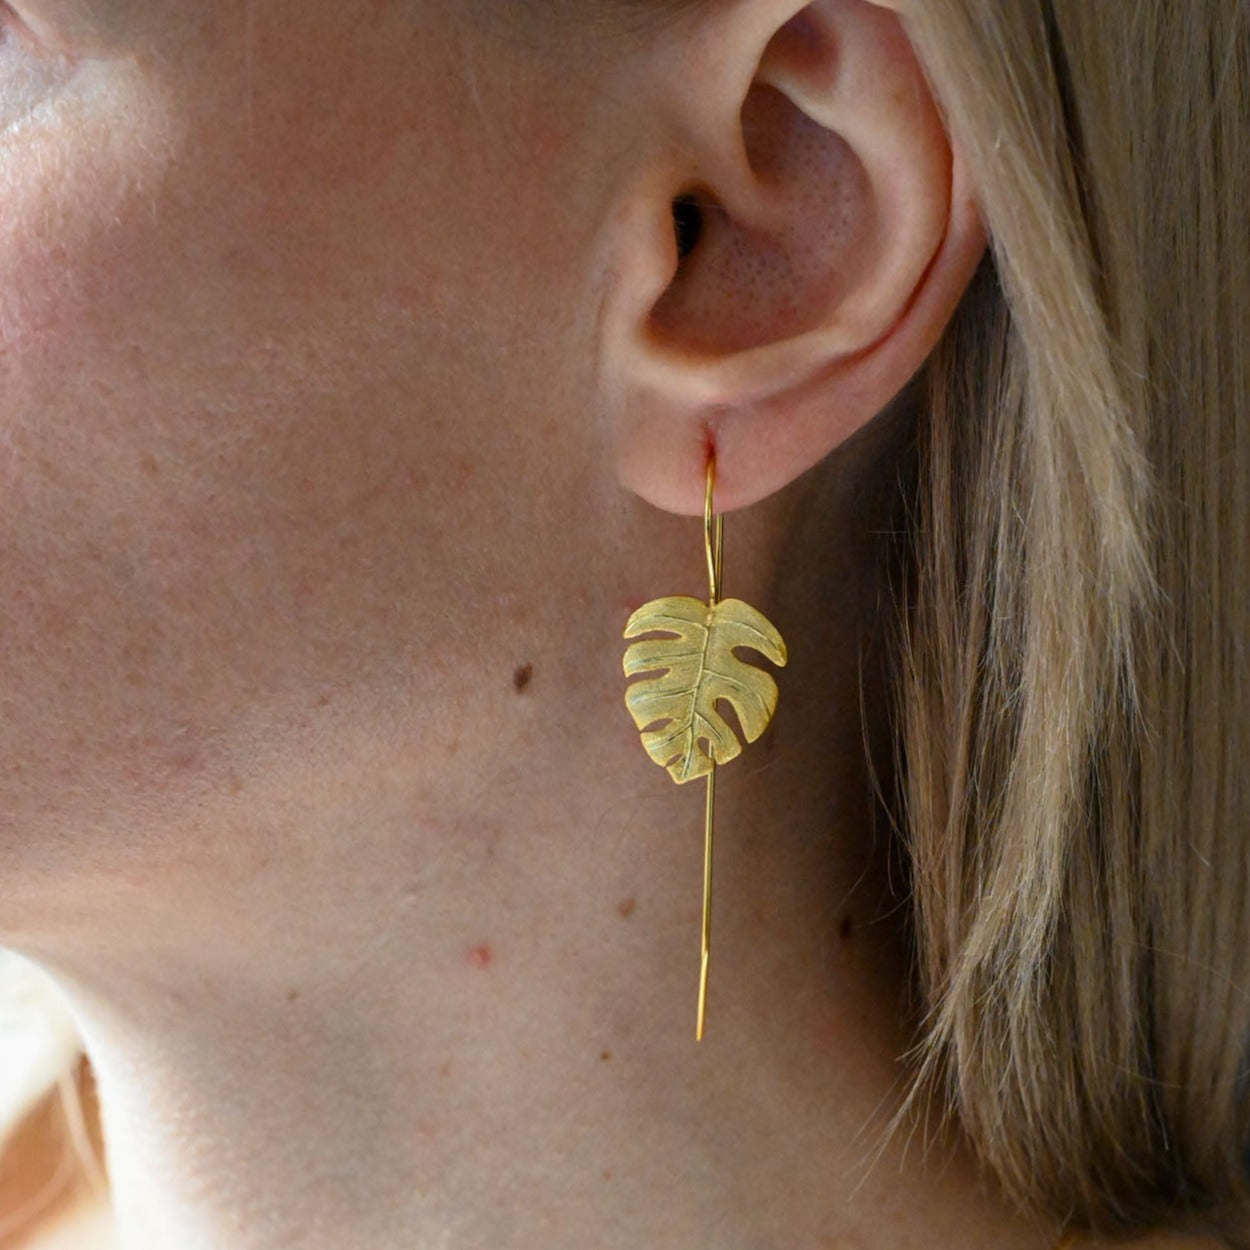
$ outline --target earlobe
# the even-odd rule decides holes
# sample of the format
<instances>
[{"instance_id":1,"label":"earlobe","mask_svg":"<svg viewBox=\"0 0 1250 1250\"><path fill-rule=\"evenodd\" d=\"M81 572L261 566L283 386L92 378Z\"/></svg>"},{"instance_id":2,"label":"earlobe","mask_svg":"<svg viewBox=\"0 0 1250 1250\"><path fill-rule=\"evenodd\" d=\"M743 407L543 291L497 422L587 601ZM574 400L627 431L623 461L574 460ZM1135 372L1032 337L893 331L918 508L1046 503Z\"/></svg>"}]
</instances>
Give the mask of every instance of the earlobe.
<instances>
[{"instance_id":1,"label":"earlobe","mask_svg":"<svg viewBox=\"0 0 1250 1250\"><path fill-rule=\"evenodd\" d=\"M761 29L758 6L731 3L710 16L699 47L726 41L724 57L701 56L697 69L722 80L700 84L691 70L665 107L684 132L673 137L681 162L660 156L635 209L631 259L621 266L606 346L625 398L617 432L617 464L623 483L660 508L697 515L709 443L715 446L719 468L718 505L726 511L765 497L805 471L883 408L919 368L946 325L986 245L963 167L951 148L922 72L896 15L866 0L819 0L809 5L765 5L781 24ZM666 234L659 222L677 203L682 248L671 219Z\"/></svg>"}]
</instances>

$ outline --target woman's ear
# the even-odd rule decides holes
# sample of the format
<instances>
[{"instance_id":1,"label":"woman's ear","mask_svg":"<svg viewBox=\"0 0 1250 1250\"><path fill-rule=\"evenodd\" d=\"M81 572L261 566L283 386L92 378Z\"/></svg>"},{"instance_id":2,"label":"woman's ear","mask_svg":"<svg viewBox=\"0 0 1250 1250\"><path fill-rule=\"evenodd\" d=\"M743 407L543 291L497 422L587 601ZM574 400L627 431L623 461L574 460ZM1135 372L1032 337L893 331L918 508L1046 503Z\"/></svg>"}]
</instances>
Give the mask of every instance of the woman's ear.
<instances>
[{"instance_id":1,"label":"woman's ear","mask_svg":"<svg viewBox=\"0 0 1250 1250\"><path fill-rule=\"evenodd\" d=\"M700 8L689 27L673 26L656 92L661 134L621 213L604 324L606 365L619 397L615 446L621 482L658 507L689 515L702 512L708 449L717 452L717 508L728 510L754 503L796 478L873 417L904 387L936 343L984 253L985 239L962 162L952 146L900 20L890 8L863 0L717 0Z\"/></svg>"}]
</instances>

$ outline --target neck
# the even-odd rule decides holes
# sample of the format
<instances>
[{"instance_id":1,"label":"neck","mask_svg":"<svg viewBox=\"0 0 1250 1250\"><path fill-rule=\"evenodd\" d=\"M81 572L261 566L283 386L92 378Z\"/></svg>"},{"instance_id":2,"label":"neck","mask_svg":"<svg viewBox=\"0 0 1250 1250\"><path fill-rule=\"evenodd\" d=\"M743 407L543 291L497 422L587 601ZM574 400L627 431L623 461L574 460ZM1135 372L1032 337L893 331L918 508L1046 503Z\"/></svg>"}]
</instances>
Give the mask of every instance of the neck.
<instances>
[{"instance_id":1,"label":"neck","mask_svg":"<svg viewBox=\"0 0 1250 1250\"><path fill-rule=\"evenodd\" d=\"M622 707L617 654L576 685L534 679L495 728L519 745L510 763L494 752L440 783L350 758L292 785L271 826L223 831L195 855L194 889L161 889L142 941L59 961L75 996L97 1072L123 1250L325 1250L329 1247L543 1247L877 1245L1045 1247L1055 1238L1016 1225L975 1183L956 1145L911 1153L884 1129L900 1094L904 957L885 883L885 827L875 829L863 748L855 582L857 554L829 569L828 531L807 526L790 516L790 566L824 570L830 584L768 582L747 538L735 579L734 517L729 522L728 593L752 593L790 637L777 726L719 781L713 955L706 1041L694 1042L702 847L701 786L676 787L645 758ZM259 850L213 856L212 846L286 848L278 865ZM821 514L850 524L849 507L829 509ZM600 636L621 628L605 611Z\"/></svg>"}]
</instances>

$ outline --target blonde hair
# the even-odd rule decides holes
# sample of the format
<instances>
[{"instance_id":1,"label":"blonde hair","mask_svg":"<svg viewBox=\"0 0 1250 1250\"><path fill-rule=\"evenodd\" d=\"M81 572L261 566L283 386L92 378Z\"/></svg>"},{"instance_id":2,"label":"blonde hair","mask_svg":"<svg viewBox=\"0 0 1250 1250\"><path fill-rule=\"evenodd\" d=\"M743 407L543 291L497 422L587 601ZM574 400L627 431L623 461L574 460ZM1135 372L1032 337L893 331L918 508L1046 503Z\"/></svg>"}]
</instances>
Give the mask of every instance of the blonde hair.
<instances>
[{"instance_id":1,"label":"blonde hair","mask_svg":"<svg viewBox=\"0 0 1250 1250\"><path fill-rule=\"evenodd\" d=\"M919 964L929 1013L921 1053L922 1087L944 1092L976 1146L1020 1205L1115 1231L1204 1220L1245 1244L1250 1214L1246 1151L1250 1143L1250 803L1247 748L1250 617L1250 8L1230 1L936 0L912 8L907 26L974 176L994 250L930 365L899 691L899 736Z\"/></svg>"}]
</instances>

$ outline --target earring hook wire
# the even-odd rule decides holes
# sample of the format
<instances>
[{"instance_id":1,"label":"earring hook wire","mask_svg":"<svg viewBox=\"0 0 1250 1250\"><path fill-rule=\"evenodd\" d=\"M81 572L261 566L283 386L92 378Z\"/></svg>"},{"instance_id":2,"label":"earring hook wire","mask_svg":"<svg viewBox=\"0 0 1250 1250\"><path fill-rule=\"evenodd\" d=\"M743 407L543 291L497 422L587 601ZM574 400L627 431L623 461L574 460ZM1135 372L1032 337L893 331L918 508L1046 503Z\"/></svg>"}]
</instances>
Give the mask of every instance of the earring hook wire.
<instances>
[{"instance_id":1,"label":"earring hook wire","mask_svg":"<svg viewBox=\"0 0 1250 1250\"><path fill-rule=\"evenodd\" d=\"M711 937L711 908L716 776L716 763L713 755L706 779L705 840L701 942L701 958L696 1033L696 1041L702 1041L705 1028ZM709 608L714 609L721 599L722 587L724 535L724 516L715 512L716 459L714 448L708 457L704 519L705 549L709 578Z\"/></svg>"}]
</instances>

